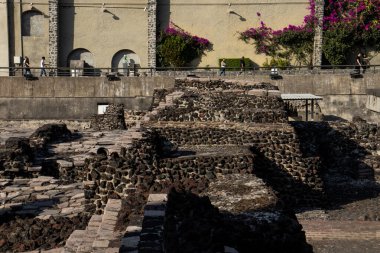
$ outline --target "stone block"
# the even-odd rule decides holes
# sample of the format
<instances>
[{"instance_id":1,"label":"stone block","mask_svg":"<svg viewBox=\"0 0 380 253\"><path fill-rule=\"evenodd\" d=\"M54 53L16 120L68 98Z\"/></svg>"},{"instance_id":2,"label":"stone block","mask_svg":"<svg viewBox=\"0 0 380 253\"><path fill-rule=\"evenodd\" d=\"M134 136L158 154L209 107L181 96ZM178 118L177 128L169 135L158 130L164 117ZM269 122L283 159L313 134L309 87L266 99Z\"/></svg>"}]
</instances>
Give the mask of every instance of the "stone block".
<instances>
[{"instance_id":1,"label":"stone block","mask_svg":"<svg viewBox=\"0 0 380 253\"><path fill-rule=\"evenodd\" d=\"M164 217L165 215L165 211L159 210L144 210L144 216L151 217Z\"/></svg>"},{"instance_id":2,"label":"stone block","mask_svg":"<svg viewBox=\"0 0 380 253\"><path fill-rule=\"evenodd\" d=\"M95 240L93 244L92 245L93 248L108 248L109 244L109 241L107 240Z\"/></svg>"}]
</instances>

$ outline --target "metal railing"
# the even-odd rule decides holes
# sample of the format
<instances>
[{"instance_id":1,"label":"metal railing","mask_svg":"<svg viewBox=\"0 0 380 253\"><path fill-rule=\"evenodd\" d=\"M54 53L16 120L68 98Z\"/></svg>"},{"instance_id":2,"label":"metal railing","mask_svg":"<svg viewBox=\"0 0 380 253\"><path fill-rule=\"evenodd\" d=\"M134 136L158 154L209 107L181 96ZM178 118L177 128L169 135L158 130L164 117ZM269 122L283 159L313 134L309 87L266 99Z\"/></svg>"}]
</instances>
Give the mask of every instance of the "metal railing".
<instances>
[{"instance_id":1,"label":"metal railing","mask_svg":"<svg viewBox=\"0 0 380 253\"><path fill-rule=\"evenodd\" d=\"M258 75L269 75L271 71L271 67L258 67L244 68L243 71L239 68L226 68L225 75L220 76L221 67L158 67L154 68L148 67L140 67L136 66L133 68L111 68L107 67L103 68L69 68L67 67L51 68L46 67L45 69L48 76L86 77L106 77L107 75L126 76L180 76L197 76L220 77L229 77L239 75L245 76ZM353 65L323 65L321 66L291 66L283 68L277 67L278 71L280 75L313 74L328 74L349 73L359 66ZM25 68L21 67L0 67L0 75L19 76L24 76L25 72ZM368 65L366 68L366 73L376 73L380 72L380 65ZM30 68L31 74L36 77L40 76L41 68Z\"/></svg>"}]
</instances>

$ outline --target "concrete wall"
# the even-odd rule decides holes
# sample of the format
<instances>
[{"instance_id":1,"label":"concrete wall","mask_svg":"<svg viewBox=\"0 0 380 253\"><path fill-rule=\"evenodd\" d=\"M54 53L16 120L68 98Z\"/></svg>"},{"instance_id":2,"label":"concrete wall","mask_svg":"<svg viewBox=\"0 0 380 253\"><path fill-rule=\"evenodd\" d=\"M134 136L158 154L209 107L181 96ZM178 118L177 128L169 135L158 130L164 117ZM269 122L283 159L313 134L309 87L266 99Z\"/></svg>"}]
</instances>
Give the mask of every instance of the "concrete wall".
<instances>
[{"instance_id":1,"label":"concrete wall","mask_svg":"<svg viewBox=\"0 0 380 253\"><path fill-rule=\"evenodd\" d=\"M370 95L367 96L366 107L369 109L375 112L376 112L380 113L380 96Z\"/></svg>"},{"instance_id":2,"label":"concrete wall","mask_svg":"<svg viewBox=\"0 0 380 253\"><path fill-rule=\"evenodd\" d=\"M93 54L94 60L94 68L111 67L112 58L119 50L128 49L134 51L140 58L142 66L148 66L148 16L148 12L143 10L147 5L147 0L115 0L111 1L97 0L91 1L87 4L83 4L83 0L71 0L60 3L60 51L59 53L60 57L59 66L67 66L67 58L71 51L78 48L84 48L88 50ZM102 12L102 3L105 3L106 11Z\"/></svg>"},{"instance_id":3,"label":"concrete wall","mask_svg":"<svg viewBox=\"0 0 380 253\"><path fill-rule=\"evenodd\" d=\"M111 103L124 104L126 109L143 110L149 109L152 103L152 98L154 89L161 88L170 88L174 86L174 79L165 77L124 77L119 81L109 81L105 78L87 77L52 77L40 78L40 80L27 81L23 78L19 77L8 78L4 77L0 79L0 119L6 119L10 120L19 119L87 119L98 112L97 104L107 104Z\"/></svg>"},{"instance_id":4,"label":"concrete wall","mask_svg":"<svg viewBox=\"0 0 380 253\"><path fill-rule=\"evenodd\" d=\"M0 29L1 33L0 40L0 67L8 67L9 65L9 42L8 23L8 19L7 2L1 2L0 5ZM7 76L9 73L7 69L0 69L0 76Z\"/></svg>"},{"instance_id":5,"label":"concrete wall","mask_svg":"<svg viewBox=\"0 0 380 253\"><path fill-rule=\"evenodd\" d=\"M322 96L323 100L318 102L324 115L331 119L336 117L351 121L354 116L359 116L367 120L367 121L379 124L380 120L380 113L375 110L368 102L370 95L366 94L368 89L376 89L380 88L380 73L367 73L361 78L351 78L348 73L345 74L339 74L293 75L283 75L283 79L274 81L270 81L277 85L282 93L313 93L311 94Z\"/></svg>"}]
</instances>

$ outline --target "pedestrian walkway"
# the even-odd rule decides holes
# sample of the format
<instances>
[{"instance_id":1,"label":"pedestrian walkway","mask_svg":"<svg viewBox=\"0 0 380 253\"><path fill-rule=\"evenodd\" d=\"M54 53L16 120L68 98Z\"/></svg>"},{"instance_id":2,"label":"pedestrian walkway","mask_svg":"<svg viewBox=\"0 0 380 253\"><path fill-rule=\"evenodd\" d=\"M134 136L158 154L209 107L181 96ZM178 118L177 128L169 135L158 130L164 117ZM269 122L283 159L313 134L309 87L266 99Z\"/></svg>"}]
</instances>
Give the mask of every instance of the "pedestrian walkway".
<instances>
[{"instance_id":1,"label":"pedestrian walkway","mask_svg":"<svg viewBox=\"0 0 380 253\"><path fill-rule=\"evenodd\" d=\"M313 253L376 253L380 252L380 221L343 221L321 220L303 220L299 220L306 234L306 238L309 244L313 245Z\"/></svg>"},{"instance_id":2,"label":"pedestrian walkway","mask_svg":"<svg viewBox=\"0 0 380 253\"><path fill-rule=\"evenodd\" d=\"M301 223L306 234L307 239L318 240L338 240L342 239L355 240L365 240L376 239L380 241L380 222L374 221L342 221L320 220L299 220L300 224Z\"/></svg>"}]
</instances>

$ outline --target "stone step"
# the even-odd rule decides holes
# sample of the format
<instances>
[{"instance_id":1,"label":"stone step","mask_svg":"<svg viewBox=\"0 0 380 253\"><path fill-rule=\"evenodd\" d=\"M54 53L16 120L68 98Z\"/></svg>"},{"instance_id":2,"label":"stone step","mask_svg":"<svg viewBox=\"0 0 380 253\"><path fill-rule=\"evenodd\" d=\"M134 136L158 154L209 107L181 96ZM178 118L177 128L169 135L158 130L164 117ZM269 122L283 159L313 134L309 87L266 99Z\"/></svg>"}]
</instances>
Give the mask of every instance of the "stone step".
<instances>
[{"instance_id":1,"label":"stone step","mask_svg":"<svg viewBox=\"0 0 380 253\"><path fill-rule=\"evenodd\" d=\"M144 209L144 218L142 223L142 227L140 235L140 241L138 245L138 250L145 252L163 252L163 237L162 239L163 232L165 213L167 198L167 194L150 194L146 205Z\"/></svg>"},{"instance_id":2,"label":"stone step","mask_svg":"<svg viewBox=\"0 0 380 253\"><path fill-rule=\"evenodd\" d=\"M103 215L94 215L91 217L85 230L75 230L70 236L66 242L64 248L65 252L69 253L73 252L77 253L94 252L107 252L111 253L120 251L118 247L110 247L110 242L115 240L117 236L114 232L117 222L119 212L122 207L122 201L114 199L109 199L105 208Z\"/></svg>"},{"instance_id":3,"label":"stone step","mask_svg":"<svg viewBox=\"0 0 380 253\"><path fill-rule=\"evenodd\" d=\"M128 226L125 232L125 236L122 238L121 242L120 253L127 253L138 252L138 245L140 240L141 228L142 230L141 226Z\"/></svg>"}]
</instances>

